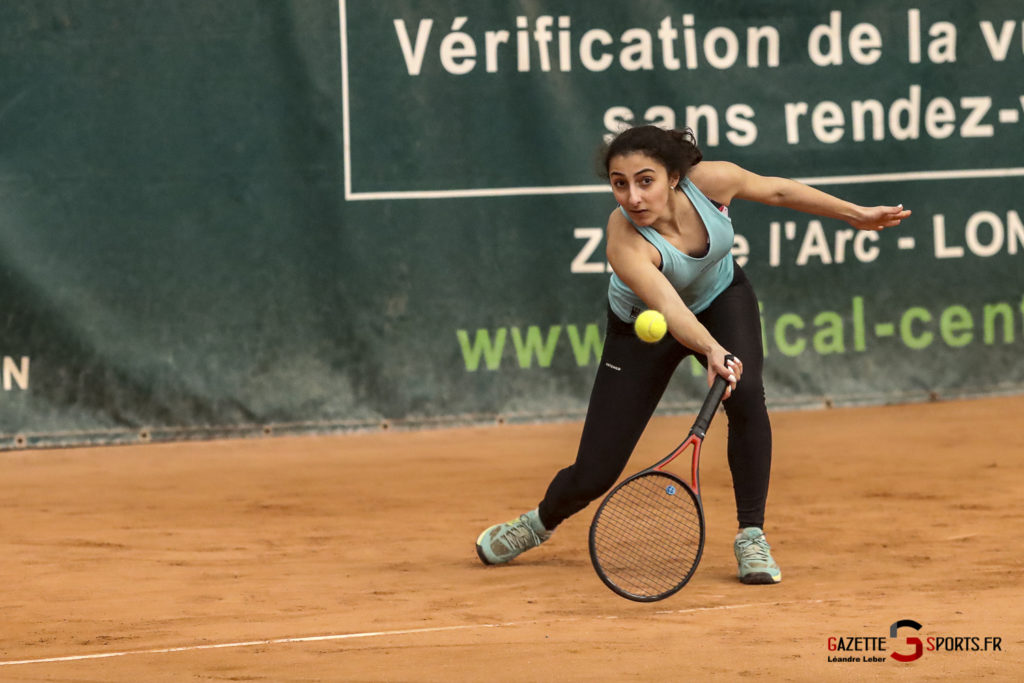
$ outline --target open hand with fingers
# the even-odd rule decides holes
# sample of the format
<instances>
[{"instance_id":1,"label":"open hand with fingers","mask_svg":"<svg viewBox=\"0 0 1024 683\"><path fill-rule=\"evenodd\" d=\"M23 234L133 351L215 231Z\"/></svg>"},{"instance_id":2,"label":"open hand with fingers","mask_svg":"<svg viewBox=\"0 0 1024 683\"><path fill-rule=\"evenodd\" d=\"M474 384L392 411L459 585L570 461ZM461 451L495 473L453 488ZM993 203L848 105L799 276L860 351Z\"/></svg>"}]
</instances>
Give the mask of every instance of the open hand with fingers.
<instances>
[{"instance_id":1,"label":"open hand with fingers","mask_svg":"<svg viewBox=\"0 0 1024 683\"><path fill-rule=\"evenodd\" d=\"M904 219L910 216L912 212L900 205L893 206L862 207L862 215L847 221L850 225L860 230L878 231L885 228L898 226Z\"/></svg>"}]
</instances>

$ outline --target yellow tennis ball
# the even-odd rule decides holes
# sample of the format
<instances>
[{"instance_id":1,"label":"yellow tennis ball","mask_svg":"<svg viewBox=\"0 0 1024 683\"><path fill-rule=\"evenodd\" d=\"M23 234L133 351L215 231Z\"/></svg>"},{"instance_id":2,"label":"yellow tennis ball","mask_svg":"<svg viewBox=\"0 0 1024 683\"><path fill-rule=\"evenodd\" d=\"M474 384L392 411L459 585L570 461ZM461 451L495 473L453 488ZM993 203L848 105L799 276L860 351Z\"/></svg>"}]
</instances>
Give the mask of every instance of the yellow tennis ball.
<instances>
[{"instance_id":1,"label":"yellow tennis ball","mask_svg":"<svg viewBox=\"0 0 1024 683\"><path fill-rule=\"evenodd\" d=\"M667 330L667 324L663 314L656 310L646 310L639 314L635 321L634 326L637 336L642 340L649 343L655 343L662 339Z\"/></svg>"}]
</instances>

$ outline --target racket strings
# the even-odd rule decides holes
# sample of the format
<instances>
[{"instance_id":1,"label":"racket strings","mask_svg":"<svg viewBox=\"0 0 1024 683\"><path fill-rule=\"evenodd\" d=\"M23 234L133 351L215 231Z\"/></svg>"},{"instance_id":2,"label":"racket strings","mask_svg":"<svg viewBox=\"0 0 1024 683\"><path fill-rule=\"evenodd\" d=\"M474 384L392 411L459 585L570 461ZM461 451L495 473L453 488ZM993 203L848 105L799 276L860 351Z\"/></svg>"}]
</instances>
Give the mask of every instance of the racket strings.
<instances>
[{"instance_id":1,"label":"racket strings","mask_svg":"<svg viewBox=\"0 0 1024 683\"><path fill-rule=\"evenodd\" d=\"M703 538L701 516L697 501L689 490L673 478L656 471L632 480L621 486L603 505L594 524L592 547L596 560L608 581L633 596L653 598L673 592L688 580L700 557Z\"/></svg>"}]
</instances>

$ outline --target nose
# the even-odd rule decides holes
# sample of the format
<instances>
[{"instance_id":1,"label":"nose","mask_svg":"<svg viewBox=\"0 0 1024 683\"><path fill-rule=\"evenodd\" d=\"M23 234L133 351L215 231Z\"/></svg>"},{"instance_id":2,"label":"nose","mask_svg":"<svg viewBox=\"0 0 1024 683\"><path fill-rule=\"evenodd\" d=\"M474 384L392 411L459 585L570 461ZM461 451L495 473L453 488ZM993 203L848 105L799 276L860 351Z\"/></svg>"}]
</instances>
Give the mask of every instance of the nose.
<instances>
[{"instance_id":1,"label":"nose","mask_svg":"<svg viewBox=\"0 0 1024 683\"><path fill-rule=\"evenodd\" d=\"M629 201L632 206L639 206L641 202L642 198L641 192L639 188L635 186L631 186L629 193Z\"/></svg>"}]
</instances>

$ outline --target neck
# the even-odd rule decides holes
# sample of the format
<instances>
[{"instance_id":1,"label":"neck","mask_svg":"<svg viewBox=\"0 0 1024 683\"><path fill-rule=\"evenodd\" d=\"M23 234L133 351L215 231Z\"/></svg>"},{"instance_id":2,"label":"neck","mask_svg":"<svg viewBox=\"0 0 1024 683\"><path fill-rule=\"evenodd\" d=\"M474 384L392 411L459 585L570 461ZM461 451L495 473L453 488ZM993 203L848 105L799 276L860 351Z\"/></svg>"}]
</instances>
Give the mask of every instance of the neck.
<instances>
[{"instance_id":1,"label":"neck","mask_svg":"<svg viewBox=\"0 0 1024 683\"><path fill-rule=\"evenodd\" d=\"M685 200L680 191L674 191L669 193L664 213L658 217L652 226L660 231L665 232L679 232L681 223L679 212L680 214L681 205Z\"/></svg>"}]
</instances>

